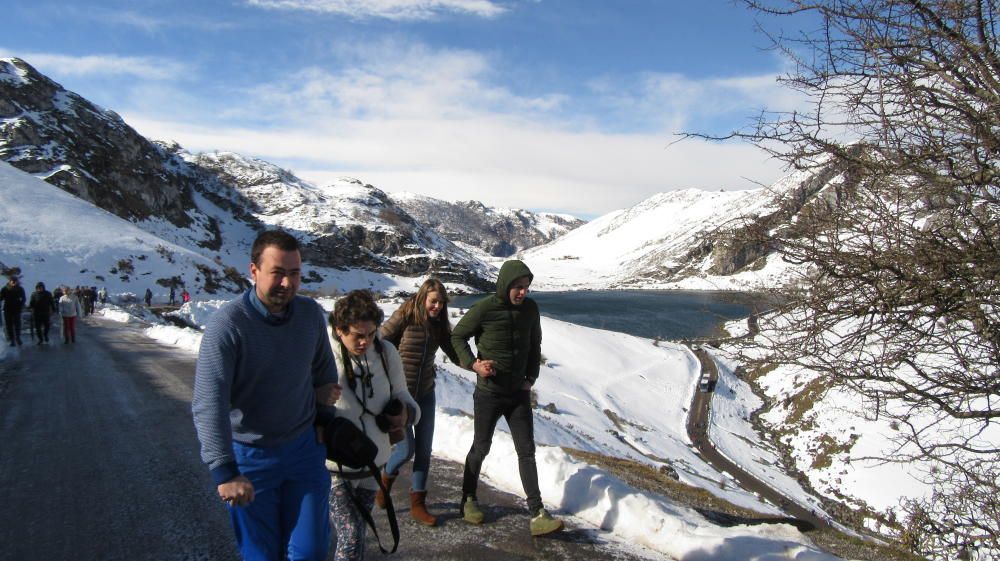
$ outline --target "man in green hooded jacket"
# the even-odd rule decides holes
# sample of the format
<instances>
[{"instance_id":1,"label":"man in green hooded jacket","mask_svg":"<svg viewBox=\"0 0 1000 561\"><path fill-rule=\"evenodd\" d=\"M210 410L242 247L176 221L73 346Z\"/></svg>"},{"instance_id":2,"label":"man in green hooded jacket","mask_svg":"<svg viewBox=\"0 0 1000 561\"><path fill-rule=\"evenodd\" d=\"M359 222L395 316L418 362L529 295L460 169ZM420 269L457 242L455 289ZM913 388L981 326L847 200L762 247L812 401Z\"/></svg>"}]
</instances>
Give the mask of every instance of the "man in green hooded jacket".
<instances>
[{"instance_id":1,"label":"man in green hooded jacket","mask_svg":"<svg viewBox=\"0 0 1000 561\"><path fill-rule=\"evenodd\" d=\"M537 303L527 296L533 275L527 266L519 260L509 260L502 265L498 277L496 294L488 296L474 304L452 331L452 342L462 366L477 373L477 382L474 394L474 441L466 459L464 471L462 509L464 520L474 524L482 523L484 516L477 502L476 493L482 464L490 450L495 427L501 416L507 420L518 458L520 476L532 517L530 527L532 535L537 536L562 530L563 524L544 509L538 484L530 391L539 374L541 359L541 327ZM477 354L473 354L468 341L475 338Z\"/></svg>"}]
</instances>

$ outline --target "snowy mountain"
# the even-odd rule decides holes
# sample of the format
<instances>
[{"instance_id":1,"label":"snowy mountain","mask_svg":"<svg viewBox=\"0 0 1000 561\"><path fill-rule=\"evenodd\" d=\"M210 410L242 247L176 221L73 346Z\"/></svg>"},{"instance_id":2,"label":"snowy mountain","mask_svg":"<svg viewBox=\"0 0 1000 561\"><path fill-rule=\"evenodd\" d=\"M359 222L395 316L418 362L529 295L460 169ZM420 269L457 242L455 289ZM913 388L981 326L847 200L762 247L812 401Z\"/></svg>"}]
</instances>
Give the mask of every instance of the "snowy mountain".
<instances>
[{"instance_id":1,"label":"snowy mountain","mask_svg":"<svg viewBox=\"0 0 1000 561\"><path fill-rule=\"evenodd\" d=\"M747 289L778 284L787 279L788 266L773 255L771 243L749 233L779 231L837 174L792 175L768 189L734 192L681 191L658 194L630 208L605 215L588 224L569 216L488 207L475 201L448 202L412 194L390 195L349 177L319 188L270 163L230 153L190 154L177 145L148 141L114 114L57 85L20 59L0 59L0 159L129 221L166 242L191 250L224 267L243 268L247 249L256 232L268 226L291 230L304 244L308 288L319 291L355 286L386 287L411 284L402 278L434 274L456 285L489 291L496 258L520 254L535 271L537 289L646 288L690 288ZM796 192L796 209L777 203L776 193Z\"/></svg>"},{"instance_id":2,"label":"snowy mountain","mask_svg":"<svg viewBox=\"0 0 1000 561\"><path fill-rule=\"evenodd\" d=\"M353 178L343 178L330 185L317 187L272 164L231 153L189 154L180 150L179 155L185 162L218 178L211 193L216 204L223 205L237 217L245 217L266 227L276 227L295 232L305 243L303 258L314 266L341 269L359 269L391 275L414 276L432 272L445 280L479 288L488 287L487 281L493 274L492 268L416 220L379 189Z\"/></svg>"},{"instance_id":3,"label":"snowy mountain","mask_svg":"<svg viewBox=\"0 0 1000 561\"><path fill-rule=\"evenodd\" d=\"M551 213L535 213L527 210L489 207L477 201L450 202L412 193L398 193L390 195L394 202L419 221L427 225L452 242L481 251L492 257L508 257L520 251L549 242L586 223L584 221L569 215Z\"/></svg>"},{"instance_id":4,"label":"snowy mountain","mask_svg":"<svg viewBox=\"0 0 1000 561\"><path fill-rule=\"evenodd\" d=\"M393 278L433 274L450 283L488 290L494 269L414 219L377 189L350 178L318 188L267 162L226 153L192 155L179 146L149 141L123 122L117 114L100 108L53 82L20 59L0 59L0 159L130 222L145 231L225 266L244 268L250 242L260 229L274 226L288 229L304 243L303 259L313 268L306 281L314 291L350 287L358 282L373 287L397 284Z\"/></svg>"},{"instance_id":5,"label":"snowy mountain","mask_svg":"<svg viewBox=\"0 0 1000 561\"><path fill-rule=\"evenodd\" d=\"M781 232L809 206L827 202L823 192L840 177L836 170L825 169L819 172L791 174L767 188L730 192L714 192L692 189L657 194L630 208L606 214L548 244L527 250L520 254L536 274L535 285L542 289L561 290L613 288L679 288L748 290L779 285L789 280L790 266L774 254L774 244L780 243ZM769 233L762 242L759 232Z\"/></svg>"},{"instance_id":6,"label":"snowy mountain","mask_svg":"<svg viewBox=\"0 0 1000 561\"><path fill-rule=\"evenodd\" d=\"M50 290L57 285L105 286L114 294L131 293L140 296L148 287L162 297L171 285L185 285L195 294L237 291L249 286L243 277L243 271L221 265L196 251L166 241L113 214L69 194L4 162L0 162L0 186L4 200L0 207L0 268L4 275L19 274L30 292L35 283L42 280Z\"/></svg>"}]
</instances>

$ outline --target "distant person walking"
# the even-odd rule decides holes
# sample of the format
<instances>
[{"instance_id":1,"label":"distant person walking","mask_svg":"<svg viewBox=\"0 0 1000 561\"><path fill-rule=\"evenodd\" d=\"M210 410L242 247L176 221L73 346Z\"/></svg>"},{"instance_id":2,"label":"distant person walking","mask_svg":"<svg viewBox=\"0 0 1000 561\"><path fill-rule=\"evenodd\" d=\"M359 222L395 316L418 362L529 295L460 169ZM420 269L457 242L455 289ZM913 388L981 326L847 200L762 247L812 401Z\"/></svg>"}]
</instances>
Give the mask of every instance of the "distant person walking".
<instances>
[{"instance_id":1,"label":"distant person walking","mask_svg":"<svg viewBox=\"0 0 1000 561\"><path fill-rule=\"evenodd\" d=\"M0 301L3 305L3 312L6 336L10 346L19 346L22 344L21 333L22 325L21 316L26 300L26 296L24 290L19 284L18 277L11 275L8 282L0 291Z\"/></svg>"},{"instance_id":2,"label":"distant person walking","mask_svg":"<svg viewBox=\"0 0 1000 561\"><path fill-rule=\"evenodd\" d=\"M82 309L78 298L74 292L67 287L63 287L63 296L58 300L58 307L62 322L62 334L64 344L71 343L75 343L76 321L78 317L82 315Z\"/></svg>"},{"instance_id":3,"label":"distant person walking","mask_svg":"<svg viewBox=\"0 0 1000 561\"><path fill-rule=\"evenodd\" d=\"M434 363L437 350L441 348L453 363L460 364L451 341L451 328L448 318L448 296L444 286L437 278L425 280L414 296L408 299L381 327L382 338L396 346L402 360L408 391L420 409L419 422L412 428L406 428L405 440L396 444L381 477L385 487L390 490L402 465L414 457L410 490L411 516L419 522L432 526L437 524L437 518L426 510L427 483L434 433L436 401L435 388L436 368ZM381 508L385 508L385 499L380 489L375 502Z\"/></svg>"},{"instance_id":4,"label":"distant person walking","mask_svg":"<svg viewBox=\"0 0 1000 561\"><path fill-rule=\"evenodd\" d=\"M32 313L33 329L36 337L36 344L48 343L49 339L50 323L51 314L57 311L57 305L51 293L46 290L43 282L38 282L35 287L35 292L32 293L29 303L29 307Z\"/></svg>"},{"instance_id":5,"label":"distant person walking","mask_svg":"<svg viewBox=\"0 0 1000 561\"><path fill-rule=\"evenodd\" d=\"M96 304L98 296L96 287L92 286L86 289L87 293L87 308L86 313L90 315L94 314L96 308Z\"/></svg>"},{"instance_id":6,"label":"distant person walking","mask_svg":"<svg viewBox=\"0 0 1000 561\"><path fill-rule=\"evenodd\" d=\"M176 291L175 287L172 285L170 286L169 295L169 304L171 305L175 305L176 303Z\"/></svg>"},{"instance_id":7,"label":"distant person walking","mask_svg":"<svg viewBox=\"0 0 1000 561\"><path fill-rule=\"evenodd\" d=\"M98 292L98 297L102 305L107 303L107 291L106 287L102 287Z\"/></svg>"},{"instance_id":8,"label":"distant person walking","mask_svg":"<svg viewBox=\"0 0 1000 561\"><path fill-rule=\"evenodd\" d=\"M182 289L181 295L182 299L182 302L185 303L190 302L191 298L190 294L186 289Z\"/></svg>"},{"instance_id":9,"label":"distant person walking","mask_svg":"<svg viewBox=\"0 0 1000 561\"><path fill-rule=\"evenodd\" d=\"M542 337L538 307L535 301L527 296L534 275L523 262L511 259L502 265L498 276L496 293L476 302L457 324L452 333L452 343L463 367L473 370L478 376L473 398L474 408L474 432L473 443L465 462L461 508L464 520L474 524L483 523L484 515L479 507L476 496L481 467L490 450L497 422L502 416L506 419L517 454L520 477L531 515L530 530L533 537L562 530L563 522L553 517L544 509L538 482L530 391L540 373ZM468 340L474 336L478 355L473 355Z\"/></svg>"},{"instance_id":10,"label":"distant person walking","mask_svg":"<svg viewBox=\"0 0 1000 561\"><path fill-rule=\"evenodd\" d=\"M81 304L83 316L90 315L92 308L92 302L90 293L88 287L77 287L76 291Z\"/></svg>"},{"instance_id":11,"label":"distant person walking","mask_svg":"<svg viewBox=\"0 0 1000 561\"><path fill-rule=\"evenodd\" d=\"M151 306L152 296L153 296L152 292L148 287L145 292L144 299L145 304L148 308L149 307Z\"/></svg>"},{"instance_id":12,"label":"distant person walking","mask_svg":"<svg viewBox=\"0 0 1000 561\"><path fill-rule=\"evenodd\" d=\"M192 405L193 420L201 446L201 459L207 464L219 497L227 506L242 558L248 561L325 561L329 547L329 474L325 468L326 451L312 425L318 408L332 406L340 396L335 362L326 329L323 309L312 299L296 295L301 279L301 256L297 240L283 231L263 231L252 244L250 270L254 286L213 314L205 330L197 360Z\"/></svg>"}]
</instances>

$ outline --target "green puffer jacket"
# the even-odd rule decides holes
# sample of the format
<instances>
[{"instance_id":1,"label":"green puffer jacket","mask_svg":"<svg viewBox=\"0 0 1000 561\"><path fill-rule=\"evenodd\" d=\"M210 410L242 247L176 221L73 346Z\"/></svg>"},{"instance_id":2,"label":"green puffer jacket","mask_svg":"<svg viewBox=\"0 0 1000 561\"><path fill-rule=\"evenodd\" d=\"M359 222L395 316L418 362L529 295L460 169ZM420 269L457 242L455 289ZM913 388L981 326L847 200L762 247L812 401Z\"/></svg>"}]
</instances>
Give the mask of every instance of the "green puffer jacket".
<instances>
[{"instance_id":1,"label":"green puffer jacket","mask_svg":"<svg viewBox=\"0 0 1000 561\"><path fill-rule=\"evenodd\" d=\"M519 390L525 380L533 384L539 375L542 336L537 302L527 297L522 304L515 306L509 301L509 288L516 279L525 276L533 278L531 271L522 261L511 260L504 263L499 273L496 294L488 296L475 303L452 330L452 343L463 367L470 368L477 358L472 352L468 340L474 336L479 359L494 361L496 375L486 378L477 376L477 387L490 393L510 394Z\"/></svg>"}]
</instances>

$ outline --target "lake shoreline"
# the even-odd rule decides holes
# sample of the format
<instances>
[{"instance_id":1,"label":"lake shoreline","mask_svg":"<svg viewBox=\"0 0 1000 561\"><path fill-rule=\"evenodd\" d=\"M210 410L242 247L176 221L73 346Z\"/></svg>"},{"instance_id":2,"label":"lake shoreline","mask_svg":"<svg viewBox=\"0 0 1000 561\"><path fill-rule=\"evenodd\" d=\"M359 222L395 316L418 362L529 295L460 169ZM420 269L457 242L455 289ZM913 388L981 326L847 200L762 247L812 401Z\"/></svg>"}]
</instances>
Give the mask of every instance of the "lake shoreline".
<instances>
[{"instance_id":1,"label":"lake shoreline","mask_svg":"<svg viewBox=\"0 0 1000 561\"><path fill-rule=\"evenodd\" d=\"M675 290L630 290L533 291L530 295L538 304L543 316L584 326L618 332L651 339L668 340L683 340L715 338L725 335L724 324L731 321L743 319L772 307L766 302L773 302L773 297L766 294L735 291ZM467 308L486 295L452 295L452 308Z\"/></svg>"}]
</instances>

